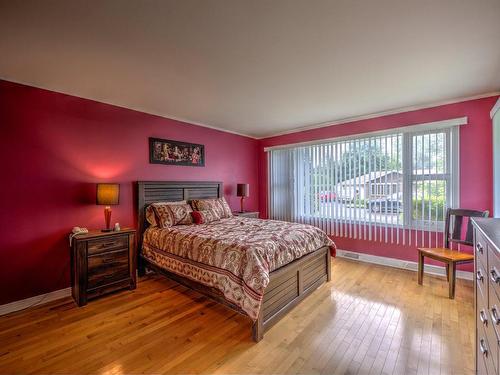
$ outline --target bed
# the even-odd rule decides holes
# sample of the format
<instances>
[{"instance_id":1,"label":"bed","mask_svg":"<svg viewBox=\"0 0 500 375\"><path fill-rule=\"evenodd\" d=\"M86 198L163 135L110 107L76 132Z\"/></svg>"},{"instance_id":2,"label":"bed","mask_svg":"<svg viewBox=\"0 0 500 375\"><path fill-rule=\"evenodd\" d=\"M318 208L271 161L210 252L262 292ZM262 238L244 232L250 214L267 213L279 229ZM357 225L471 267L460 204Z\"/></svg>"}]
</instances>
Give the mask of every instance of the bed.
<instances>
[{"instance_id":1,"label":"bed","mask_svg":"<svg viewBox=\"0 0 500 375\"><path fill-rule=\"evenodd\" d=\"M260 341L266 331L302 300L331 278L330 250L333 245L330 239L310 235L315 228L296 224L238 217L223 219L216 223L196 225L184 225L167 228L150 227L145 218L145 210L150 204L155 202L218 198L223 197L223 184L219 182L200 182L138 181L137 186L139 276L144 275L147 269L157 272L201 293L252 319L252 336L255 341ZM275 237L282 238L280 256L272 256ZM229 267L232 257L238 259L237 264L244 263L240 270ZM258 253L258 260L255 255L242 262L239 256ZM296 232L300 234L302 242L292 236ZM260 237L259 242L252 237ZM209 247L205 244L214 242Z\"/></svg>"}]
</instances>

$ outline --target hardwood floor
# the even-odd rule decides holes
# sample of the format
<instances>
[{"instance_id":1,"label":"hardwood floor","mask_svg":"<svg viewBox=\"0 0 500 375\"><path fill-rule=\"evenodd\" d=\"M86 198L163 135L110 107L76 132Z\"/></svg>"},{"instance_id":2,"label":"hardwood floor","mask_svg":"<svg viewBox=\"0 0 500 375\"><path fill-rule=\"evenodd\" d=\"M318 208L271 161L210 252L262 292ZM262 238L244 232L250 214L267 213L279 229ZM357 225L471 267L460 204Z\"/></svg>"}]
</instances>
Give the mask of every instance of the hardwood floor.
<instances>
[{"instance_id":1,"label":"hardwood floor","mask_svg":"<svg viewBox=\"0 0 500 375\"><path fill-rule=\"evenodd\" d=\"M107 374L157 373L276 374L469 374L473 373L474 327L472 282L457 280L456 300L449 300L446 279L426 276L422 287L417 284L417 273L338 259L332 262L333 278L304 301L266 334L264 340L257 344L251 341L249 320L163 277L153 276L140 280L136 291L125 291L92 302L80 309L69 299L54 302L35 309L0 317L0 374L36 373L78 373Z\"/></svg>"}]
</instances>

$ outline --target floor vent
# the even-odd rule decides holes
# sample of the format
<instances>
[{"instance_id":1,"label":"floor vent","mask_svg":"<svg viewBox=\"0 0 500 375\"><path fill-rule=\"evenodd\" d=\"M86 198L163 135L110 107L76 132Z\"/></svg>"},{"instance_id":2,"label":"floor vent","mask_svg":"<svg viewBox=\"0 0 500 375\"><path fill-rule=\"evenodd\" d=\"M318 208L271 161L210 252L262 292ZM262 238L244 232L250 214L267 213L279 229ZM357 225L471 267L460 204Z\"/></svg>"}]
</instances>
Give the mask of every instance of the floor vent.
<instances>
[{"instance_id":1,"label":"floor vent","mask_svg":"<svg viewBox=\"0 0 500 375\"><path fill-rule=\"evenodd\" d=\"M359 259L359 254L347 252L344 252L343 255L343 257L355 259Z\"/></svg>"}]
</instances>

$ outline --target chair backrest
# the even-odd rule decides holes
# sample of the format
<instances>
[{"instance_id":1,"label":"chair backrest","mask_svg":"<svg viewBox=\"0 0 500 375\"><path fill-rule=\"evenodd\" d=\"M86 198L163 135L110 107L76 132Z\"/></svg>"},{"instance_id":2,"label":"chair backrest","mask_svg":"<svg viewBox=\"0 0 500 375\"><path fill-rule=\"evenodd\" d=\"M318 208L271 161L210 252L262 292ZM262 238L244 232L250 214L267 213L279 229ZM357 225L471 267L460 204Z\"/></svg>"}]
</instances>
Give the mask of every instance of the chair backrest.
<instances>
[{"instance_id":1,"label":"chair backrest","mask_svg":"<svg viewBox=\"0 0 500 375\"><path fill-rule=\"evenodd\" d=\"M482 211L466 209L454 209L448 208L446 213L445 230L445 248L451 248L452 243L462 244L472 246L473 244L473 230L470 218L473 217L488 217L489 211ZM463 219L464 217L468 218L467 228L465 238L462 238L462 231ZM450 226L453 219L453 224L450 231Z\"/></svg>"}]
</instances>

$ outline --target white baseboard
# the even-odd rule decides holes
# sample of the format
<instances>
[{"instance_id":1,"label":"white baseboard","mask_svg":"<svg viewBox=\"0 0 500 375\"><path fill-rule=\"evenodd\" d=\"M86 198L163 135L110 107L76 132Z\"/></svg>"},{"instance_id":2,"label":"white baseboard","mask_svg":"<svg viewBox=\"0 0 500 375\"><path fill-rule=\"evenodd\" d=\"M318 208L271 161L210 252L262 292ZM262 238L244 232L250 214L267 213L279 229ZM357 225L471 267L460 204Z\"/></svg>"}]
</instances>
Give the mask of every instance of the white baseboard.
<instances>
[{"instance_id":1,"label":"white baseboard","mask_svg":"<svg viewBox=\"0 0 500 375\"><path fill-rule=\"evenodd\" d=\"M64 289L58 290L44 294L17 301L2 305L0 305L0 316L4 315L31 307L50 302L56 300L71 296L71 288L69 287Z\"/></svg>"},{"instance_id":2,"label":"white baseboard","mask_svg":"<svg viewBox=\"0 0 500 375\"><path fill-rule=\"evenodd\" d=\"M337 249L337 256L343 258L370 263L413 271L418 271L418 263L416 262L397 259L349 251ZM442 276L446 276L445 267L425 264L424 267L424 272L428 274ZM457 270L457 278L468 280L473 280L473 272Z\"/></svg>"}]
</instances>

